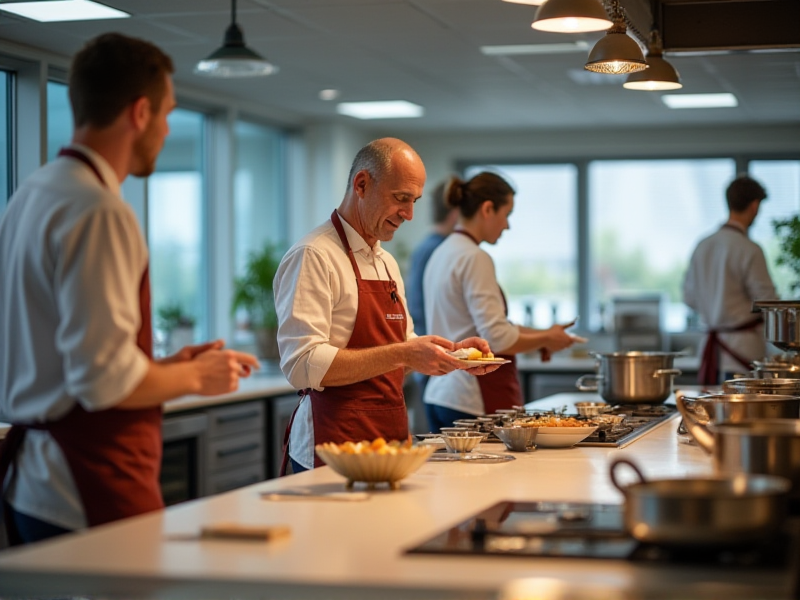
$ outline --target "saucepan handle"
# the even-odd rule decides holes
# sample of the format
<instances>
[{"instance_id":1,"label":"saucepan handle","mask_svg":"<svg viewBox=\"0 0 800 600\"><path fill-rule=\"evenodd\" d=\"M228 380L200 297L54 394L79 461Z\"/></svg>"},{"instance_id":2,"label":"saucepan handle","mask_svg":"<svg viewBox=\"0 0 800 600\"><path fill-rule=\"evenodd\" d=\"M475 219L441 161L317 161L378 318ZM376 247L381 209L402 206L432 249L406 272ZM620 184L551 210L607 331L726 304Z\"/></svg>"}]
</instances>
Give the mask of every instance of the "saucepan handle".
<instances>
[{"instance_id":1,"label":"saucepan handle","mask_svg":"<svg viewBox=\"0 0 800 600\"><path fill-rule=\"evenodd\" d=\"M626 486L622 486L617 479L617 472L620 465L626 465L634 471L638 478L640 483L645 483L646 480L643 474L637 465L630 460L625 458L615 458L610 466L609 473L613 485L621 492L626 495L627 493Z\"/></svg>"},{"instance_id":2,"label":"saucepan handle","mask_svg":"<svg viewBox=\"0 0 800 600\"><path fill-rule=\"evenodd\" d=\"M589 392L597 392L599 388L600 381L602 380L603 376L599 374L588 374L582 376L577 380L575 385L580 391ZM589 384L588 386L586 383L584 383L588 381L592 381L595 383L593 385Z\"/></svg>"},{"instance_id":3,"label":"saucepan handle","mask_svg":"<svg viewBox=\"0 0 800 600\"><path fill-rule=\"evenodd\" d=\"M653 378L664 376L680 376L683 372L679 369L671 368L673 369L660 369L656 370L653 374Z\"/></svg>"}]
</instances>

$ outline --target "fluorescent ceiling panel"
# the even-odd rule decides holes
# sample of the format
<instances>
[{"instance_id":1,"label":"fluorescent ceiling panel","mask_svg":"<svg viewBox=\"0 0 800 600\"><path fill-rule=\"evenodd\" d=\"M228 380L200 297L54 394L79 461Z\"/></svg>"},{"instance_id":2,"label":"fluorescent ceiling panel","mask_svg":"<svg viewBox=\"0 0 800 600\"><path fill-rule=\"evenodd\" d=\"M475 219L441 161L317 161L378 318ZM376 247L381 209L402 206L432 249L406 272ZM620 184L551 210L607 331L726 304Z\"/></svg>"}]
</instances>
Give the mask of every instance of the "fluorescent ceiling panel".
<instances>
[{"instance_id":1,"label":"fluorescent ceiling panel","mask_svg":"<svg viewBox=\"0 0 800 600\"><path fill-rule=\"evenodd\" d=\"M668 107L672 109L705 108L738 107L738 102L737 97L730 93L714 93L712 94L666 94L661 96L662 102Z\"/></svg>"},{"instance_id":2,"label":"fluorescent ceiling panel","mask_svg":"<svg viewBox=\"0 0 800 600\"><path fill-rule=\"evenodd\" d=\"M0 4L0 10L30 19L42 22L77 21L128 18L131 14L88 0L46 0L48 1L6 3Z\"/></svg>"},{"instance_id":3,"label":"fluorescent ceiling panel","mask_svg":"<svg viewBox=\"0 0 800 600\"><path fill-rule=\"evenodd\" d=\"M573 42L540 44L501 45L485 46L481 46L480 50L484 55L495 56L528 55L537 54L559 54L577 52L587 52L589 48L589 43L583 40L578 40Z\"/></svg>"},{"instance_id":4,"label":"fluorescent ceiling panel","mask_svg":"<svg viewBox=\"0 0 800 600\"><path fill-rule=\"evenodd\" d=\"M424 112L423 107L403 100L399 101L354 102L345 102L337 104L337 113L361 119L414 118L423 116Z\"/></svg>"}]
</instances>

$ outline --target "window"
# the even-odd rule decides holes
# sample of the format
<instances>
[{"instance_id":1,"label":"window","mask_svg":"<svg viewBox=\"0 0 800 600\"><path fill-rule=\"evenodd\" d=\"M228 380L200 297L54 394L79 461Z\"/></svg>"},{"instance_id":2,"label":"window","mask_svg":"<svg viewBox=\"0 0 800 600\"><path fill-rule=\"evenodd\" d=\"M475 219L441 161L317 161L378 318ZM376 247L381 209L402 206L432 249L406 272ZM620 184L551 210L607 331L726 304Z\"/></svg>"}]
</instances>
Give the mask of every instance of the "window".
<instances>
[{"instance_id":1,"label":"window","mask_svg":"<svg viewBox=\"0 0 800 600\"><path fill-rule=\"evenodd\" d=\"M56 157L60 149L70 143L73 131L73 119L68 96L68 85L48 80L47 89L47 160L51 161Z\"/></svg>"},{"instance_id":2,"label":"window","mask_svg":"<svg viewBox=\"0 0 800 600\"><path fill-rule=\"evenodd\" d=\"M776 262L779 252L778 241L775 235L773 222L777 219L785 219L796 215L800 209L800 160L756 160L749 163L748 170L750 176L759 181L766 189L768 197L760 206L759 214L750 231L750 237L762 247L767 259L771 276L776 285L779 297L789 299L794 297L789 287L794 275L785 267L777 267Z\"/></svg>"},{"instance_id":3,"label":"window","mask_svg":"<svg viewBox=\"0 0 800 600\"><path fill-rule=\"evenodd\" d=\"M668 331L681 331L685 329L689 310L682 302L682 281L692 253L699 240L713 232L728 218L724 190L735 175L734 159L631 160L595 161L589 164L589 229L590 241L589 274L589 328L597 330L601 324L601 312L610 315L609 302L616 296L662 294L667 303L662 303L662 327Z\"/></svg>"},{"instance_id":4,"label":"window","mask_svg":"<svg viewBox=\"0 0 800 600\"><path fill-rule=\"evenodd\" d=\"M237 120L234 127L235 151L234 180L234 222L233 251L235 275L242 276L249 254L253 251L259 250L267 243L273 243L281 250L287 245L284 166L285 146L284 141L285 135L281 130L258 123ZM247 315L243 312L236 316L236 326L234 330L234 342L241 344L253 343L253 332L246 328Z\"/></svg>"},{"instance_id":5,"label":"window","mask_svg":"<svg viewBox=\"0 0 800 600\"><path fill-rule=\"evenodd\" d=\"M236 151L234 183L234 255L236 273L241 274L249 252L270 241L280 244L285 244L285 220L283 162L283 135L281 131L267 126L238 120L235 125L235 137Z\"/></svg>"},{"instance_id":6,"label":"window","mask_svg":"<svg viewBox=\"0 0 800 600\"><path fill-rule=\"evenodd\" d=\"M156 172L148 178L147 189L148 238L150 253L150 271L154 320L158 342L163 340L164 331L159 327L158 311L168 306L179 306L185 314L196 320L195 339L205 339L208 328L206 293L205 227L204 134L205 118L201 113L178 108L169 115L170 134L158 159Z\"/></svg>"},{"instance_id":7,"label":"window","mask_svg":"<svg viewBox=\"0 0 800 600\"><path fill-rule=\"evenodd\" d=\"M466 172L467 179L484 170L499 172L516 189L514 209L509 219L510 229L504 232L496 245L482 245L494 260L499 282L507 297L510 318L513 322L545 329L555 322L565 323L574 319L577 314L578 282L577 243L577 167L572 164L541 164L537 165L508 165L472 166Z\"/></svg>"},{"instance_id":8,"label":"window","mask_svg":"<svg viewBox=\"0 0 800 600\"><path fill-rule=\"evenodd\" d=\"M5 71L0 71L0 216L4 212L7 201L11 194L12 179L10 176L13 167L11 158L12 154L10 150L10 137L11 115L12 104L10 103L11 74Z\"/></svg>"}]
</instances>

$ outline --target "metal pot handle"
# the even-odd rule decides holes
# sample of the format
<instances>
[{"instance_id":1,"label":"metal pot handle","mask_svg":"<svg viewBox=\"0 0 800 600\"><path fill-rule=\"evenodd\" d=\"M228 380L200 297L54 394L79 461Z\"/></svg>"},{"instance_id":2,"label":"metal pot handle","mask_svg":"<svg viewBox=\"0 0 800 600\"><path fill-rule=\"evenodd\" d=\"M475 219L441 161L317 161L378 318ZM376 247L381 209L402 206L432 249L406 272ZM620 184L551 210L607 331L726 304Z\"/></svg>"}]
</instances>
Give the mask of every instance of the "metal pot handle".
<instances>
[{"instance_id":1,"label":"metal pot handle","mask_svg":"<svg viewBox=\"0 0 800 600\"><path fill-rule=\"evenodd\" d=\"M627 486L622 486L617 479L617 472L619 465L624 464L630 467L636 474L640 483L646 483L646 479L637 465L630 460L625 458L615 458L610 466L609 473L612 483L623 495L627 495Z\"/></svg>"},{"instance_id":2,"label":"metal pot handle","mask_svg":"<svg viewBox=\"0 0 800 600\"><path fill-rule=\"evenodd\" d=\"M683 424L690 434L707 453L713 454L715 445L714 437L706 425L702 424L694 413L695 412L689 410L686 402L685 395L680 391L675 391L677 407L683 418Z\"/></svg>"},{"instance_id":3,"label":"metal pot handle","mask_svg":"<svg viewBox=\"0 0 800 600\"><path fill-rule=\"evenodd\" d=\"M653 378L657 378L663 376L680 376L683 372L679 369L671 368L673 369L660 369L656 370L653 374Z\"/></svg>"},{"instance_id":4,"label":"metal pot handle","mask_svg":"<svg viewBox=\"0 0 800 600\"><path fill-rule=\"evenodd\" d=\"M588 392L598 392L600 382L603 378L603 376L599 374L588 374L580 377L576 382L576 387L579 391ZM594 385L586 385L585 381L594 381Z\"/></svg>"}]
</instances>

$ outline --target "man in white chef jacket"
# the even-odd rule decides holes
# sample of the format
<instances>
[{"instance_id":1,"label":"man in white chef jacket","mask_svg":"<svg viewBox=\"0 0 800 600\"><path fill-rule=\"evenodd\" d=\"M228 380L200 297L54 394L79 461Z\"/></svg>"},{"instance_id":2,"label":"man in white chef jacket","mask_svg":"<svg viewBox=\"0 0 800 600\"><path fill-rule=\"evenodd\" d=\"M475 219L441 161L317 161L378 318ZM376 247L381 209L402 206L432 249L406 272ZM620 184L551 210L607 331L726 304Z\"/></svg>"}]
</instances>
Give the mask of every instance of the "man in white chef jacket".
<instances>
[{"instance_id":1,"label":"man in white chef jacket","mask_svg":"<svg viewBox=\"0 0 800 600\"><path fill-rule=\"evenodd\" d=\"M713 385L734 372L748 372L751 368L751 361L765 358L766 346L761 315L752 313L752 301L778 299L762 248L748 237L748 230L757 217L760 205L768 195L760 183L746 175L739 175L725 191L730 218L719 230L699 243L692 256L683 287L684 302L696 311L708 329L699 375L699 384Z\"/></svg>"},{"instance_id":2,"label":"man in white chef jacket","mask_svg":"<svg viewBox=\"0 0 800 600\"><path fill-rule=\"evenodd\" d=\"M153 361L148 252L134 213L120 196L120 184L129 175L146 176L152 173L169 129L166 117L175 106L171 59L151 43L118 34L105 34L89 41L73 60L68 81L75 128L71 144L22 183L12 197L0 225L0 419L13 425L0 452L0 483L4 483L3 505L10 543L27 543L163 508L159 483L162 403L185 394L218 394L232 391L258 362L250 355L222 349L222 341L187 347L168 359Z\"/></svg>"},{"instance_id":3,"label":"man in white chef jacket","mask_svg":"<svg viewBox=\"0 0 800 600\"><path fill-rule=\"evenodd\" d=\"M412 321L407 314L404 284L396 261L380 244L393 238L395 231L413 216L415 202L421 197L426 176L422 160L410 146L398 139L386 138L373 141L358 152L350 170L345 198L329 220L309 233L286 253L276 274L274 286L279 325L278 336L282 370L287 378L303 395L287 429L282 473L290 461L293 473L321 465L314 451L315 444L382 438L405 440L408 435L408 422L402 389L404 374L411 369L429 375L441 375L463 367L460 361L448 355L447 351L473 346L486 353L490 351L487 342L477 337L455 343L436 336L415 336ZM494 370L494 366L469 369L477 375Z\"/></svg>"}]
</instances>

